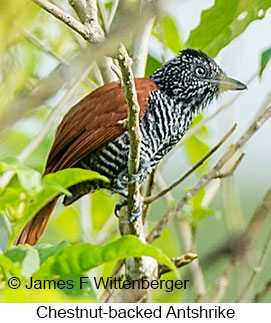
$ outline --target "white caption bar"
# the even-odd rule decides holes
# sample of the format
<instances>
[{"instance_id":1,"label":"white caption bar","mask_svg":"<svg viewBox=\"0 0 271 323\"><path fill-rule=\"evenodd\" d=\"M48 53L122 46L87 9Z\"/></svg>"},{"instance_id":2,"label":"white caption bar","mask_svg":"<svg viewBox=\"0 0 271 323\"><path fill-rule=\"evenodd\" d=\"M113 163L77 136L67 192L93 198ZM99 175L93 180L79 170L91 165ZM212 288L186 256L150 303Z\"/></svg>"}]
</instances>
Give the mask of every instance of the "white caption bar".
<instances>
[{"instance_id":1,"label":"white caption bar","mask_svg":"<svg viewBox=\"0 0 271 323\"><path fill-rule=\"evenodd\" d=\"M266 322L270 319L271 304L267 303L263 304L195 304L191 303L161 304L118 304L68 303L58 304L60 303L35 303L31 304L27 303L18 303L14 304L10 303L4 304L0 304L1 317L1 321L6 322L14 322L18 321L23 322L63 322L71 319L76 322L97 321L109 322L123 319L138 320L144 322L151 319L154 321L161 321L176 322L181 320L181 322L194 322L200 319L200 322L220 321L227 322L247 322L245 323Z\"/></svg>"}]
</instances>

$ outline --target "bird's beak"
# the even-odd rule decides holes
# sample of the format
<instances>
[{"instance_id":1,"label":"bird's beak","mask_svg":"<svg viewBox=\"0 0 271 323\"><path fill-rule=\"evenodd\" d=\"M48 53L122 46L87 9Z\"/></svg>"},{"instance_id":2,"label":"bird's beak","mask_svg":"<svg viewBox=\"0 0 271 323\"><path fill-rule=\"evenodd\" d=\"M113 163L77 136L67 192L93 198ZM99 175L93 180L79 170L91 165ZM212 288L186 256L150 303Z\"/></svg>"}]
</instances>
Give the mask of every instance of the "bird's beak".
<instances>
[{"instance_id":1,"label":"bird's beak","mask_svg":"<svg viewBox=\"0 0 271 323\"><path fill-rule=\"evenodd\" d=\"M222 76L220 80L219 78L218 85L219 91L222 92L229 90L243 90L247 89L247 86L243 83L239 81L232 78L228 77L224 75L223 74L223 78Z\"/></svg>"}]
</instances>

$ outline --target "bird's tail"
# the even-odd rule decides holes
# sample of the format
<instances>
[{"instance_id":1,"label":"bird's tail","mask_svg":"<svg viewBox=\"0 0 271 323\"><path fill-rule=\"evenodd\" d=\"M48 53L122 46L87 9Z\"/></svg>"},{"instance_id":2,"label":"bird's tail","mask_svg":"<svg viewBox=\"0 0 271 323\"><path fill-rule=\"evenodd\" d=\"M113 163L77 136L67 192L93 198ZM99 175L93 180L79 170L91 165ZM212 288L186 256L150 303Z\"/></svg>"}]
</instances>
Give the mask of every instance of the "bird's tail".
<instances>
[{"instance_id":1,"label":"bird's tail","mask_svg":"<svg viewBox=\"0 0 271 323\"><path fill-rule=\"evenodd\" d=\"M35 216L25 227L18 238L15 243L16 245L20 244L24 244L35 245L38 241L43 233L45 229L49 219L55 207L58 198L56 198L53 200L41 209Z\"/></svg>"}]
</instances>

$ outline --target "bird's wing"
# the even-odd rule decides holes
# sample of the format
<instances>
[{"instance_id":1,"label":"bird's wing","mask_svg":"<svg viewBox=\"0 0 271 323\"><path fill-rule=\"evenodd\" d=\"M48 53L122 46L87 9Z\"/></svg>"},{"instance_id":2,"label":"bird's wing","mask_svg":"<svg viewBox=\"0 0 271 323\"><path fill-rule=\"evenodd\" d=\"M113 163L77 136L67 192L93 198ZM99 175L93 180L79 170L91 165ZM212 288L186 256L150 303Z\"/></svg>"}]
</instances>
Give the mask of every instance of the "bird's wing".
<instances>
[{"instance_id":1,"label":"bird's wing","mask_svg":"<svg viewBox=\"0 0 271 323\"><path fill-rule=\"evenodd\" d=\"M62 169L71 167L91 152L100 147L115 139L127 130L123 126L119 125L118 121L123 120L127 118L128 110L126 99L121 86L120 82L112 82L97 89L88 95L75 105L64 117L56 132L55 140L48 157L45 174L57 171ZM151 91L157 90L156 84L149 78L134 79L135 81L140 109L140 120L145 115L148 104L148 99Z\"/></svg>"}]
</instances>

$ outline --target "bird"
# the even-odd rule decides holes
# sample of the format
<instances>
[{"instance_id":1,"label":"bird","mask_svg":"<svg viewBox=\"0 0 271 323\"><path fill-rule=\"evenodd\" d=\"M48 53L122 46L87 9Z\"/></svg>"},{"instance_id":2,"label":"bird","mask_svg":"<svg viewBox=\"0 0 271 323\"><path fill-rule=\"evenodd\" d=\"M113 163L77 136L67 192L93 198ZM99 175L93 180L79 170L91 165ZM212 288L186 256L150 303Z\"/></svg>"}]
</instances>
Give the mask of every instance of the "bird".
<instances>
[{"instance_id":1,"label":"bird","mask_svg":"<svg viewBox=\"0 0 271 323\"><path fill-rule=\"evenodd\" d=\"M243 90L248 88L244 83L227 76L214 59L198 49L187 48L166 62L149 77L141 78L135 78L135 83L140 110L139 119L139 125L142 136L140 151L140 159L139 168L133 179L141 184L157 165L182 138L192 122L193 116L198 114L221 93L227 90ZM63 118L56 131L55 138L47 160L44 175L68 168L80 168L94 171L108 178L108 182L96 179L82 182L70 187L71 196L64 196L63 205L68 206L86 194L95 192L100 189L106 189L110 191L127 197L128 177L128 158L130 145L129 132L119 121L127 119L128 108L120 80L105 84L93 91L72 107ZM15 244L24 244L35 245L42 235L59 197L59 195L39 211L23 229Z\"/></svg>"}]
</instances>

